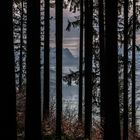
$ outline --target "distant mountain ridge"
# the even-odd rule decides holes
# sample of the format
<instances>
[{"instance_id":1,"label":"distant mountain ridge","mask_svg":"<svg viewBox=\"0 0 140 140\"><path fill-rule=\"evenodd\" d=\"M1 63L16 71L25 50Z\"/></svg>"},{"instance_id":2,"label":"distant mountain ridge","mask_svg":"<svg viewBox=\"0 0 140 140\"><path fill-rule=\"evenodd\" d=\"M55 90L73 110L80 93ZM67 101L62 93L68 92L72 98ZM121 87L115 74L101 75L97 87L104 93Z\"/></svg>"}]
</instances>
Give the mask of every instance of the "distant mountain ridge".
<instances>
[{"instance_id":1,"label":"distant mountain ridge","mask_svg":"<svg viewBox=\"0 0 140 140\"><path fill-rule=\"evenodd\" d=\"M66 66L77 65L78 67L78 58L74 57L68 48L63 48L62 51L62 61L64 66ZM50 47L50 65L53 65L51 66L56 65L56 48L52 47ZM41 57L43 61L43 53L44 49L42 47L41 52Z\"/></svg>"}]
</instances>

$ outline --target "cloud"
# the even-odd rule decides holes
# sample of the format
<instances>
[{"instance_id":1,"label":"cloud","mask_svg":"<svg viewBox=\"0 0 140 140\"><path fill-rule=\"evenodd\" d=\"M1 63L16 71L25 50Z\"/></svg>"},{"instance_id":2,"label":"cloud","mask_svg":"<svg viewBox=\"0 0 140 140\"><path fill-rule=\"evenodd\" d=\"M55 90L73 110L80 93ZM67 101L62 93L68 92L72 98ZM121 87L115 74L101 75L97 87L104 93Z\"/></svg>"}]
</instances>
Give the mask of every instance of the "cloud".
<instances>
[{"instance_id":1,"label":"cloud","mask_svg":"<svg viewBox=\"0 0 140 140\"><path fill-rule=\"evenodd\" d=\"M79 12L73 13L68 10L70 9L63 9L63 16L66 17L72 18L73 17L79 15ZM55 17L55 8L50 8L50 15L54 17Z\"/></svg>"}]
</instances>

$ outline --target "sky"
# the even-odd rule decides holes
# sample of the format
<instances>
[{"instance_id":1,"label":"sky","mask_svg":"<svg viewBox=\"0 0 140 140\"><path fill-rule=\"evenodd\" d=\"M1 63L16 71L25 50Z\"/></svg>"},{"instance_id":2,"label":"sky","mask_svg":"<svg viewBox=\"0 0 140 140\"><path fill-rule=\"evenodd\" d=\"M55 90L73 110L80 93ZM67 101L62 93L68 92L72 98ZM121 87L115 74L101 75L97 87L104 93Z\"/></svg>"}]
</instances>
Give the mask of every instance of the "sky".
<instances>
[{"instance_id":1,"label":"sky","mask_svg":"<svg viewBox=\"0 0 140 140\"><path fill-rule=\"evenodd\" d=\"M73 21L75 19L74 16L79 15L79 12L75 13L70 12L69 9L63 9L63 47L65 48L69 48L69 49L72 53L74 56L78 57L79 49L79 28L73 28L72 26L70 31L66 31L66 28L68 24L68 20ZM54 47L55 47L55 20L51 20L50 24L51 26L51 30L50 32L51 36L50 41L51 39L51 46ZM140 31L139 31L136 36L136 43L137 45L140 44ZM50 8L50 16L56 17L55 16L55 8Z\"/></svg>"},{"instance_id":2,"label":"sky","mask_svg":"<svg viewBox=\"0 0 140 140\"><path fill-rule=\"evenodd\" d=\"M69 48L69 49L75 57L78 57L79 47L79 28L74 28L72 27L70 31L66 31L66 28L68 24L68 20L72 21L73 19L74 21L74 16L78 15L80 13L75 13L69 12L69 10L68 9L64 9L63 12L63 47L65 48ZM50 34L51 46L54 47L55 47L55 20L51 20L50 25ZM50 16L56 17L55 16L55 10L56 9L52 8L50 10Z\"/></svg>"}]
</instances>

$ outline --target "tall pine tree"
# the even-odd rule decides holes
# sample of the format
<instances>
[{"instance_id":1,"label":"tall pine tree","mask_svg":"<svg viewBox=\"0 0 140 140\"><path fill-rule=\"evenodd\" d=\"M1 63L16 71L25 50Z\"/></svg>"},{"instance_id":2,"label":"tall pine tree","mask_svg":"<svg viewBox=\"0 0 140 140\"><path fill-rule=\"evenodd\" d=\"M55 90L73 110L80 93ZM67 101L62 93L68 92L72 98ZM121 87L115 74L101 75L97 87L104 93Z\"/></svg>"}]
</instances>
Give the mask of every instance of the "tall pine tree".
<instances>
[{"instance_id":1,"label":"tall pine tree","mask_svg":"<svg viewBox=\"0 0 140 140\"><path fill-rule=\"evenodd\" d=\"M47 117L49 117L49 110L50 96L49 98L50 94L49 94L50 92L50 64L49 66L50 62L49 64L50 59L49 54L50 48L49 50L50 44L49 46L50 42L49 40L50 38L50 22L49 24L50 16L50 2L49 0L45 0L45 21L44 19L45 23L45 33L44 40L45 38L44 45L44 95L43 100L44 98L43 105L43 113L44 119Z\"/></svg>"},{"instance_id":2,"label":"tall pine tree","mask_svg":"<svg viewBox=\"0 0 140 140\"><path fill-rule=\"evenodd\" d=\"M125 0L124 3L124 114L123 118L124 116L123 120L124 118L123 123L123 140L128 140L128 0Z\"/></svg>"},{"instance_id":3,"label":"tall pine tree","mask_svg":"<svg viewBox=\"0 0 140 140\"><path fill-rule=\"evenodd\" d=\"M93 0L85 0L85 138L90 138L91 129L92 123L92 55L93 43L92 45L93 37L93 22L92 24L93 20Z\"/></svg>"},{"instance_id":4,"label":"tall pine tree","mask_svg":"<svg viewBox=\"0 0 140 140\"><path fill-rule=\"evenodd\" d=\"M0 125L1 130L0 137L6 139L12 139L16 140L17 129L16 126L16 98L15 79L15 71L14 67L15 65L14 60L14 56L13 37L13 25L12 12L13 1L11 0L3 0L5 1L1 1L0 8L0 16L2 19L0 23L0 30L1 38L0 36L1 48L0 62L1 64L1 88L1 96L0 100L1 112L0 118L1 126Z\"/></svg>"},{"instance_id":5,"label":"tall pine tree","mask_svg":"<svg viewBox=\"0 0 140 140\"><path fill-rule=\"evenodd\" d=\"M105 58L104 56L105 62L105 69L104 74L105 78L104 82L105 86L104 96L105 98L104 102L105 106L104 109L105 114L104 129L104 140L120 140L120 125L119 106L119 102L118 83L118 55L117 36L117 29L118 15L117 10L118 12L117 4L118 6L118 1L116 0L105 0L105 53Z\"/></svg>"},{"instance_id":6,"label":"tall pine tree","mask_svg":"<svg viewBox=\"0 0 140 140\"><path fill-rule=\"evenodd\" d=\"M21 15L20 13L21 18L20 23L21 23L20 26L21 30L20 31L20 50L19 63L20 68L19 75L19 90L23 89L22 88L22 84L23 78L22 80L23 76L22 78L23 70L23 18L24 10L23 12L24 8L23 10L24 6L23 8L24 4L24 2L25 1L21 0L21 11L20 9Z\"/></svg>"},{"instance_id":7,"label":"tall pine tree","mask_svg":"<svg viewBox=\"0 0 140 140\"><path fill-rule=\"evenodd\" d=\"M136 43L136 2L137 1L133 0L133 36L132 40L133 44L132 49L132 129L135 133L136 129L136 102L135 104L136 96L136 90L135 92L136 86L136 78L135 80L136 76L135 72L136 68L136 63L135 65L136 58L135 53L136 49L135 51Z\"/></svg>"},{"instance_id":8,"label":"tall pine tree","mask_svg":"<svg viewBox=\"0 0 140 140\"><path fill-rule=\"evenodd\" d=\"M79 104L78 109L79 109L78 113L79 121L82 121L82 117L83 109L82 105L83 99L83 15L84 17L83 12L83 0L80 0L80 41L79 56Z\"/></svg>"},{"instance_id":9,"label":"tall pine tree","mask_svg":"<svg viewBox=\"0 0 140 140\"><path fill-rule=\"evenodd\" d=\"M63 0L56 0L56 137L59 139L61 139L61 132L62 116L62 50L63 34Z\"/></svg>"},{"instance_id":10,"label":"tall pine tree","mask_svg":"<svg viewBox=\"0 0 140 140\"><path fill-rule=\"evenodd\" d=\"M100 100L101 98L100 110L101 124L103 128L104 118L104 95L105 97L104 88L104 69L105 71L104 66L104 51L105 47L104 40L104 2L103 0L99 0L99 38L100 54L100 89L101 95Z\"/></svg>"},{"instance_id":11,"label":"tall pine tree","mask_svg":"<svg viewBox=\"0 0 140 140\"><path fill-rule=\"evenodd\" d=\"M40 0L27 0L27 74L26 101L26 111L25 130L25 140L27 140L36 139L41 140L41 102L40 79Z\"/></svg>"}]
</instances>

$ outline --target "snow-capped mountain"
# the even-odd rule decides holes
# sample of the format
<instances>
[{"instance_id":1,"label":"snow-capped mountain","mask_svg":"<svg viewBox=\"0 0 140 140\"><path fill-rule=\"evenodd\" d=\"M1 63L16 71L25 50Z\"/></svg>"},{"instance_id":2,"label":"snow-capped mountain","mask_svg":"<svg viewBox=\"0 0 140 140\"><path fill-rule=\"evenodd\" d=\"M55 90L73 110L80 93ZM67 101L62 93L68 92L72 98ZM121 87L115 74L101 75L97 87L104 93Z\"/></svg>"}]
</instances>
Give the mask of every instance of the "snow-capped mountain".
<instances>
[{"instance_id":1,"label":"snow-capped mountain","mask_svg":"<svg viewBox=\"0 0 140 140\"><path fill-rule=\"evenodd\" d=\"M78 58L74 57L68 48L63 48L62 53L62 58L63 66L70 66L75 65L73 66L78 66ZM50 51L50 64L51 66L55 66L56 64L56 48L53 47L53 49L51 46ZM44 60L43 59L43 54L44 50L42 47L41 52L42 64Z\"/></svg>"}]
</instances>

